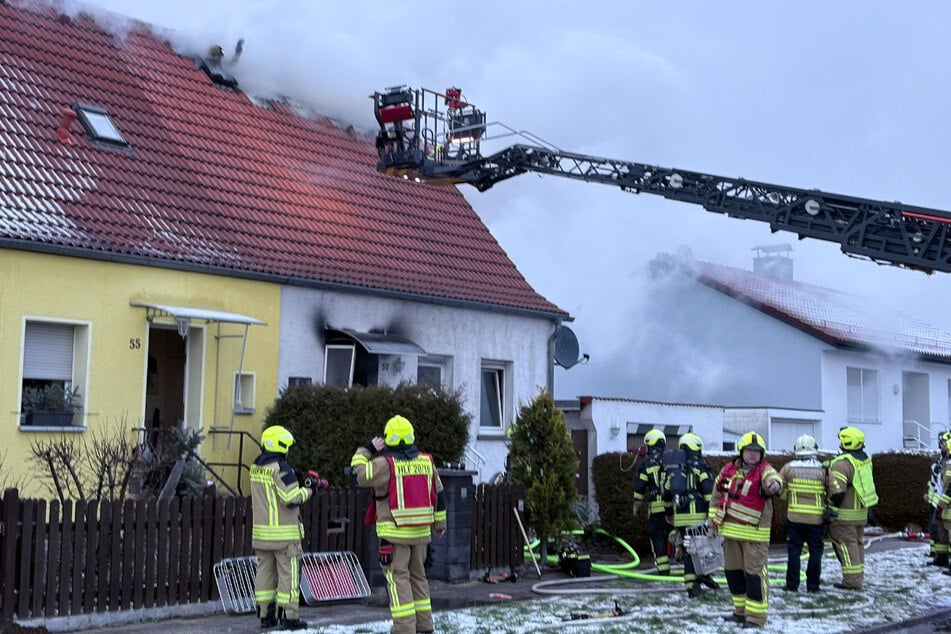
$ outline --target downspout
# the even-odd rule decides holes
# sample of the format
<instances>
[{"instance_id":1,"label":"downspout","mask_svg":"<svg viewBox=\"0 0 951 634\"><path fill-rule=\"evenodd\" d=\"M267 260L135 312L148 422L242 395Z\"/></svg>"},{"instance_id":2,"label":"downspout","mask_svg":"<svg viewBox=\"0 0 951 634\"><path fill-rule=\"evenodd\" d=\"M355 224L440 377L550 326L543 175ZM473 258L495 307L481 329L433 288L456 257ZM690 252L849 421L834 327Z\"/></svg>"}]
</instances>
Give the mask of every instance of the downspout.
<instances>
[{"instance_id":1,"label":"downspout","mask_svg":"<svg viewBox=\"0 0 951 634\"><path fill-rule=\"evenodd\" d=\"M548 340L547 369L547 392L554 400L554 363L555 343L556 335L560 326L560 322L554 320L552 332Z\"/></svg>"}]
</instances>

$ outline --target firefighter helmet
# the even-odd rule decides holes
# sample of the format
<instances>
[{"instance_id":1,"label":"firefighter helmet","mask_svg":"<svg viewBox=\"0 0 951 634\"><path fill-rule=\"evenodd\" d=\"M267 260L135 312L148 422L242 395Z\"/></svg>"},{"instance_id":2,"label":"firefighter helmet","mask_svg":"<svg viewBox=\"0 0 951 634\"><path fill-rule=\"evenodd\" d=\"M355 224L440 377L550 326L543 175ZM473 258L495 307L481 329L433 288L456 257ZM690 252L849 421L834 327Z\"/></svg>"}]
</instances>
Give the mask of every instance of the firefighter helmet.
<instances>
[{"instance_id":1,"label":"firefighter helmet","mask_svg":"<svg viewBox=\"0 0 951 634\"><path fill-rule=\"evenodd\" d=\"M666 436L660 429L652 429L645 434L644 439L645 445L651 448L659 447L661 449L665 448L666 444Z\"/></svg>"},{"instance_id":2,"label":"firefighter helmet","mask_svg":"<svg viewBox=\"0 0 951 634\"><path fill-rule=\"evenodd\" d=\"M679 440L679 446L681 449L699 452L703 451L703 442L700 437L692 433L686 433L681 436Z\"/></svg>"},{"instance_id":3,"label":"firefighter helmet","mask_svg":"<svg viewBox=\"0 0 951 634\"><path fill-rule=\"evenodd\" d=\"M797 438L794 447L794 453L798 456L817 456L819 448L816 440L812 435L804 434Z\"/></svg>"},{"instance_id":4,"label":"firefighter helmet","mask_svg":"<svg viewBox=\"0 0 951 634\"><path fill-rule=\"evenodd\" d=\"M761 451L765 456L766 450L766 443L764 438L755 432L746 432L740 439L737 446L739 452L741 453L745 449L752 449Z\"/></svg>"},{"instance_id":5,"label":"firefighter helmet","mask_svg":"<svg viewBox=\"0 0 951 634\"><path fill-rule=\"evenodd\" d=\"M944 442L946 446L951 446L951 431L947 431L939 435L939 442Z\"/></svg>"},{"instance_id":6,"label":"firefighter helmet","mask_svg":"<svg viewBox=\"0 0 951 634\"><path fill-rule=\"evenodd\" d=\"M863 432L857 428L849 426L841 428L838 434L838 439L843 450L858 450L863 448L865 443L865 436Z\"/></svg>"},{"instance_id":7,"label":"firefighter helmet","mask_svg":"<svg viewBox=\"0 0 951 634\"><path fill-rule=\"evenodd\" d=\"M397 415L387 421L384 431L384 439L387 446L395 447L403 443L406 445L411 445L415 443L414 428L410 421L403 416Z\"/></svg>"},{"instance_id":8,"label":"firefighter helmet","mask_svg":"<svg viewBox=\"0 0 951 634\"><path fill-rule=\"evenodd\" d=\"M279 425L267 427L262 434L261 443L264 450L273 453L287 454L288 451L294 443L295 439L290 431L284 427Z\"/></svg>"}]
</instances>

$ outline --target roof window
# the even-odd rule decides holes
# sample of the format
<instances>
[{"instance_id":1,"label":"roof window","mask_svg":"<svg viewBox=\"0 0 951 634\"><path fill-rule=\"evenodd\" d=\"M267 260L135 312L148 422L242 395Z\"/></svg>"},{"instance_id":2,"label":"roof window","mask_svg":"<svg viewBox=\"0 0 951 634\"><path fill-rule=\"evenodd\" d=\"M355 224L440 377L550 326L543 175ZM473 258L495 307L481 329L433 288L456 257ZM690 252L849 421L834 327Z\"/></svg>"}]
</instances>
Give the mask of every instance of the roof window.
<instances>
[{"instance_id":1,"label":"roof window","mask_svg":"<svg viewBox=\"0 0 951 634\"><path fill-rule=\"evenodd\" d=\"M124 138L106 110L99 107L77 103L74 108L90 140L122 148L130 147L128 141Z\"/></svg>"}]
</instances>

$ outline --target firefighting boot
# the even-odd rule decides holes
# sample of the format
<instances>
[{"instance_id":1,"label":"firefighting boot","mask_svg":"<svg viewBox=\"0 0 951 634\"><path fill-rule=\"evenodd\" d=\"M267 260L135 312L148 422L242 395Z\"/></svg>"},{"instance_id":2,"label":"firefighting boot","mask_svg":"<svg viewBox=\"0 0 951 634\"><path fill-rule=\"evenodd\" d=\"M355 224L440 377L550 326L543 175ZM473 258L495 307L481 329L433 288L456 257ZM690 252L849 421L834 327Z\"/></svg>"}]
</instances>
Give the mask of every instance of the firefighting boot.
<instances>
[{"instance_id":1,"label":"firefighting boot","mask_svg":"<svg viewBox=\"0 0 951 634\"><path fill-rule=\"evenodd\" d=\"M266 611L262 615L262 606L258 605L257 607L258 615L261 620L261 629L268 629L278 626L278 620L276 616L276 605L272 603L267 606Z\"/></svg>"}]
</instances>

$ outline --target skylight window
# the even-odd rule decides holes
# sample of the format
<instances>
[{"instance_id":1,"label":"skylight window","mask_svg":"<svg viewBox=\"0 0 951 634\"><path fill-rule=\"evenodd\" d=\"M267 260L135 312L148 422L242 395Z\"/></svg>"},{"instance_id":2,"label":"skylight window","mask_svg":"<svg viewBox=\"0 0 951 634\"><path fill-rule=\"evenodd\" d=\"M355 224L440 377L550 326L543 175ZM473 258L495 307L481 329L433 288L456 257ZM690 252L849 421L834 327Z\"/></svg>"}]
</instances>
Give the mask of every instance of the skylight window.
<instances>
[{"instance_id":1,"label":"skylight window","mask_svg":"<svg viewBox=\"0 0 951 634\"><path fill-rule=\"evenodd\" d=\"M99 107L82 104L78 104L74 107L83 126L89 138L94 141L124 148L129 147L128 141L124 138L106 110Z\"/></svg>"}]
</instances>

